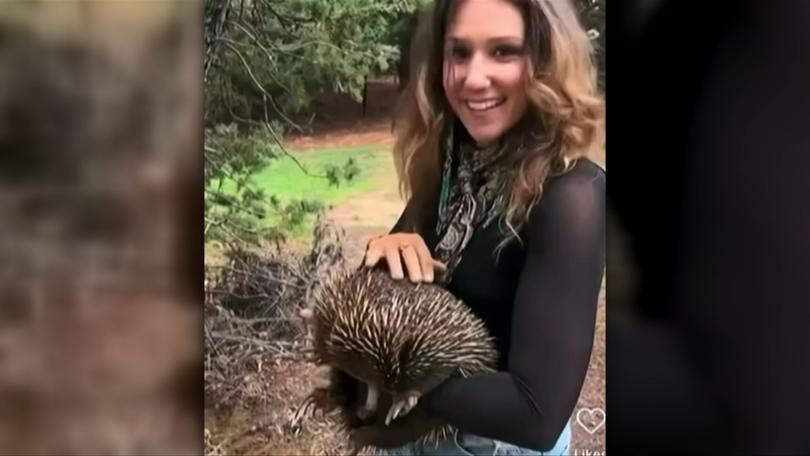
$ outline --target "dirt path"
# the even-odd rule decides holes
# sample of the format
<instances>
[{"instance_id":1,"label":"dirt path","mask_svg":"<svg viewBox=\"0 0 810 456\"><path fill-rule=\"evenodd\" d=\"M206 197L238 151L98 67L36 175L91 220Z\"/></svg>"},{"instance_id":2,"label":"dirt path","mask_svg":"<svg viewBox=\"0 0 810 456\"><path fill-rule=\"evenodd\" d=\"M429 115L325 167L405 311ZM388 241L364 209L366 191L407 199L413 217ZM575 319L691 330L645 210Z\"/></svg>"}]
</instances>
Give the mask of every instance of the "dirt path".
<instances>
[{"instance_id":1,"label":"dirt path","mask_svg":"<svg viewBox=\"0 0 810 456\"><path fill-rule=\"evenodd\" d=\"M379 170L375 179L380 187L371 192L351 198L334 207L327 215L345 230L347 243L346 248L347 259L350 265L357 264L362 258L366 244L371 237L383 234L389 231L396 222L404 207L404 202L400 199L397 189L397 177L392 164Z\"/></svg>"},{"instance_id":2,"label":"dirt path","mask_svg":"<svg viewBox=\"0 0 810 456\"><path fill-rule=\"evenodd\" d=\"M351 125L316 134L301 134L288 137L286 141L286 146L297 151L304 151L315 149L337 147L348 147L366 145L390 145L394 142L390 132L390 124L387 119L367 121L359 121Z\"/></svg>"}]
</instances>

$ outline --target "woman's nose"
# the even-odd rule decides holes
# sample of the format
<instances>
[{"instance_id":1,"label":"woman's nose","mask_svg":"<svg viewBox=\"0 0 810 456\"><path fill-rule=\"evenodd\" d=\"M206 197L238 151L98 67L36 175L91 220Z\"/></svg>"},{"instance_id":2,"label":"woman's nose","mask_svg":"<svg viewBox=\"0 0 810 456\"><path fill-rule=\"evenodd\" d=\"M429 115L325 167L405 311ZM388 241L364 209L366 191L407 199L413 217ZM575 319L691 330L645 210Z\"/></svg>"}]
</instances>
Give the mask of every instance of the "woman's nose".
<instances>
[{"instance_id":1,"label":"woman's nose","mask_svg":"<svg viewBox=\"0 0 810 456\"><path fill-rule=\"evenodd\" d=\"M473 56L468 63L464 83L465 88L469 90L478 90L488 88L491 84L491 77L490 79L488 64L485 59L479 56Z\"/></svg>"}]
</instances>

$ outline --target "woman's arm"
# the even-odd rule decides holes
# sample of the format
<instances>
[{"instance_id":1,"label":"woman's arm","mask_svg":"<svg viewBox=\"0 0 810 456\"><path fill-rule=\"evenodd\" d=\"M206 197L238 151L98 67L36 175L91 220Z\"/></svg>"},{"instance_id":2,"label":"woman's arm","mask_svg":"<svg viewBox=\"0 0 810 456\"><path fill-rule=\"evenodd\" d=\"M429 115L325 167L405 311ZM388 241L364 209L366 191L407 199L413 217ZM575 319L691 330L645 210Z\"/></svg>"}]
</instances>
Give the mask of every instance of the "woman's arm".
<instances>
[{"instance_id":1,"label":"woman's arm","mask_svg":"<svg viewBox=\"0 0 810 456\"><path fill-rule=\"evenodd\" d=\"M577 167L570 172L549 182L543 197L533 210L523 236L527 252L515 299L508 371L462 379L449 380L428 395L432 414L467 432L541 450L551 449L574 410L587 372L592 347L597 303L605 264L605 176L602 170L591 164Z\"/></svg>"}]
</instances>

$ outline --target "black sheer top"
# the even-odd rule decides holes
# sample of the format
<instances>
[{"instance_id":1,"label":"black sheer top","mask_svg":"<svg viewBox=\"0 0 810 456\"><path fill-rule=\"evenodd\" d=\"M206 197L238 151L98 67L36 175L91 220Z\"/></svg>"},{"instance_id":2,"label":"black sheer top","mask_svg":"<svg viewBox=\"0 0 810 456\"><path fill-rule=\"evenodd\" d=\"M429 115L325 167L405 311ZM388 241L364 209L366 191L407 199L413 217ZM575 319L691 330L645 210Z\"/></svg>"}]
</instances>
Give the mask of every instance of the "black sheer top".
<instances>
[{"instance_id":1,"label":"black sheer top","mask_svg":"<svg viewBox=\"0 0 810 456\"><path fill-rule=\"evenodd\" d=\"M594 336L596 311L605 263L605 172L592 162L581 159L568 173L547 179L541 199L533 209L520 234L522 242L513 241L503 249L497 261L493 251L503 238L498 222L476 232L468 245L448 287L450 291L465 302L488 326L494 336L501 355L499 373L449 380L427 395L430 413L447 420L462 431L540 450L547 450L553 446L572 414L587 372ZM432 252L437 242L435 217L419 230ZM404 231L402 217L391 232Z\"/></svg>"}]
</instances>

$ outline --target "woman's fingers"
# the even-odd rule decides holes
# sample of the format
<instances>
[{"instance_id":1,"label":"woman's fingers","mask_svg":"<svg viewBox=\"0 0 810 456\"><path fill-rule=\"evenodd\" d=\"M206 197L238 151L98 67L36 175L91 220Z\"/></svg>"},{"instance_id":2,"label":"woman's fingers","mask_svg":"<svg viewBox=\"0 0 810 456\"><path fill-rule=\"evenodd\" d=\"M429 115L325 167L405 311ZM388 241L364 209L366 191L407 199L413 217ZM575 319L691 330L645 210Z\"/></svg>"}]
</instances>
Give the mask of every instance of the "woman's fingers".
<instances>
[{"instance_id":1,"label":"woman's fingers","mask_svg":"<svg viewBox=\"0 0 810 456\"><path fill-rule=\"evenodd\" d=\"M415 248L417 252L422 273L422 277L425 282L433 283L434 277L434 271L431 254L425 243L419 237L419 242L417 242Z\"/></svg>"},{"instance_id":2,"label":"woman's fingers","mask_svg":"<svg viewBox=\"0 0 810 456\"><path fill-rule=\"evenodd\" d=\"M419 282L423 280L423 271L419 256L415 247L407 243L401 250L402 258L403 259L409 274L410 280L413 282Z\"/></svg>"},{"instance_id":3,"label":"woman's fingers","mask_svg":"<svg viewBox=\"0 0 810 456\"><path fill-rule=\"evenodd\" d=\"M403 279L406 271L412 283L421 281L432 283L435 279L435 271L446 271L446 266L442 262L433 258L424 240L417 234L407 233L400 233L378 237L368 243L365 255L365 265L370 268L377 264L381 258L385 257L391 277L395 279ZM405 271L402 270L404 262Z\"/></svg>"},{"instance_id":4,"label":"woman's fingers","mask_svg":"<svg viewBox=\"0 0 810 456\"><path fill-rule=\"evenodd\" d=\"M400 256L398 247L392 245L388 245L385 249L385 255L391 277L395 279L400 279L404 278Z\"/></svg>"},{"instance_id":5,"label":"woman's fingers","mask_svg":"<svg viewBox=\"0 0 810 456\"><path fill-rule=\"evenodd\" d=\"M372 247L369 245L365 254L365 266L370 267L375 266L382 256L383 252L380 248Z\"/></svg>"}]
</instances>

